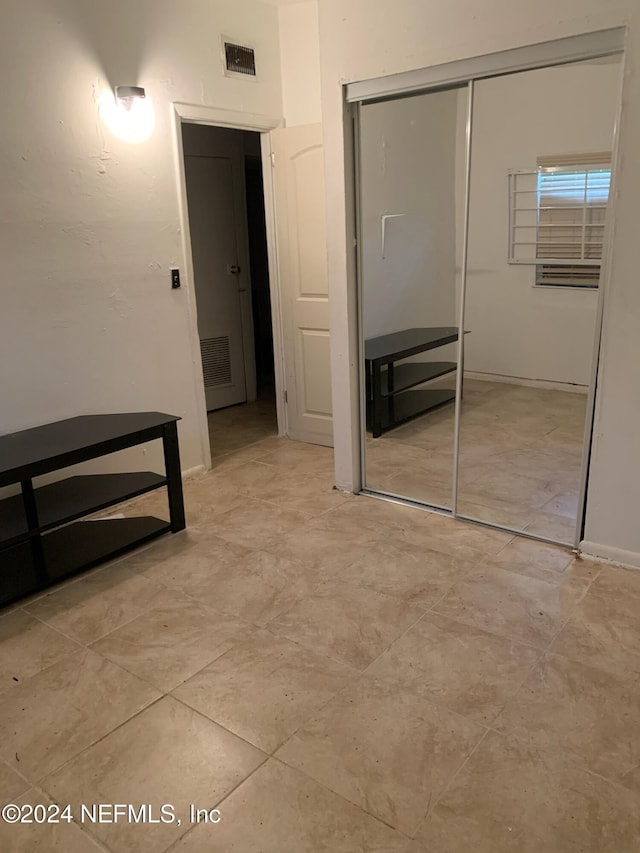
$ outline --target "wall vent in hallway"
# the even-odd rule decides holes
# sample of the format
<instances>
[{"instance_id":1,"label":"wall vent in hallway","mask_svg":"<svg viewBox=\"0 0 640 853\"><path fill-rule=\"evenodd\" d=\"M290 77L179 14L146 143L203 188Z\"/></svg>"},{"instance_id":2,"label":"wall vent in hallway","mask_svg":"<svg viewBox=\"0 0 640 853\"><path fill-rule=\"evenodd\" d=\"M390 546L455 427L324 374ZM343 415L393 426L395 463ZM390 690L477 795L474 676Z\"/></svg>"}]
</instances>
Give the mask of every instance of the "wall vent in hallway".
<instances>
[{"instance_id":1,"label":"wall vent in hallway","mask_svg":"<svg viewBox=\"0 0 640 853\"><path fill-rule=\"evenodd\" d=\"M230 384L232 380L230 358L229 336L222 336L213 338L201 339L200 343L205 387L215 387Z\"/></svg>"},{"instance_id":2,"label":"wall vent in hallway","mask_svg":"<svg viewBox=\"0 0 640 853\"><path fill-rule=\"evenodd\" d=\"M229 41L223 37L224 60L225 74L234 76L251 77L256 77L255 52L253 48L237 44Z\"/></svg>"}]
</instances>

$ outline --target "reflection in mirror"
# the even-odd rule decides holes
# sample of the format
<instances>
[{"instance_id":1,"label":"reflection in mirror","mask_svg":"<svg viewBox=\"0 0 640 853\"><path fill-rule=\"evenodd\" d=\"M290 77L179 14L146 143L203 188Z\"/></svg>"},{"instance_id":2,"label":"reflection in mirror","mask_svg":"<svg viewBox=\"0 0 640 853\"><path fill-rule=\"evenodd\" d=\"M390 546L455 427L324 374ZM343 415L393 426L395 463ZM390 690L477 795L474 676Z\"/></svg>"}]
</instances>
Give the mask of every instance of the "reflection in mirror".
<instances>
[{"instance_id":1,"label":"reflection in mirror","mask_svg":"<svg viewBox=\"0 0 640 853\"><path fill-rule=\"evenodd\" d=\"M365 488L446 508L452 508L454 409L457 356L457 325L465 182L467 87L361 106L360 113L360 228L361 288L366 387Z\"/></svg>"},{"instance_id":2,"label":"reflection in mirror","mask_svg":"<svg viewBox=\"0 0 640 853\"><path fill-rule=\"evenodd\" d=\"M615 118L619 98L620 58L609 58L531 71L476 82L474 88L465 313L464 394L460 414L457 514L569 544L574 543L583 463L583 442L597 321L599 280Z\"/></svg>"}]
</instances>

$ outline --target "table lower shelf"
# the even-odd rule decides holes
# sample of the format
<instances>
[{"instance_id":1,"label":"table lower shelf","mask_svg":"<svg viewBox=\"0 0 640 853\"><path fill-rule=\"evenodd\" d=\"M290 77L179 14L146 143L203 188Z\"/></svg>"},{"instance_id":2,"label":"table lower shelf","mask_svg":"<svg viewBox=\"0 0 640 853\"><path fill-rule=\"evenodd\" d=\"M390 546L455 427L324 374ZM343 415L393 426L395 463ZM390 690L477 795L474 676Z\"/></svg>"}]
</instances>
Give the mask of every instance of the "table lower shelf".
<instances>
[{"instance_id":1,"label":"table lower shelf","mask_svg":"<svg viewBox=\"0 0 640 853\"><path fill-rule=\"evenodd\" d=\"M451 389L421 389L406 391L395 396L386 398L384 403L379 407L383 410L379 413L379 433L387 431L401 424L419 416L435 408L451 402L455 399L455 391Z\"/></svg>"},{"instance_id":2,"label":"table lower shelf","mask_svg":"<svg viewBox=\"0 0 640 853\"><path fill-rule=\"evenodd\" d=\"M458 365L454 362L417 362L397 365L392 366L393 382L393 390L389 389L390 368L381 372L381 397L387 397L451 373L455 371Z\"/></svg>"},{"instance_id":3,"label":"table lower shelf","mask_svg":"<svg viewBox=\"0 0 640 853\"><path fill-rule=\"evenodd\" d=\"M41 532L53 528L159 488L166 485L166 477L151 472L133 472L112 474L78 475L36 488L35 494ZM0 501L0 548L5 548L24 540L29 536L24 510L22 496L19 494Z\"/></svg>"},{"instance_id":4,"label":"table lower shelf","mask_svg":"<svg viewBox=\"0 0 640 853\"><path fill-rule=\"evenodd\" d=\"M43 535L40 540L42 547L46 569L45 577L38 575L32 556L32 544L26 542L0 552L0 606L41 589L78 572L121 554L171 530L170 522L149 516L76 522Z\"/></svg>"}]
</instances>

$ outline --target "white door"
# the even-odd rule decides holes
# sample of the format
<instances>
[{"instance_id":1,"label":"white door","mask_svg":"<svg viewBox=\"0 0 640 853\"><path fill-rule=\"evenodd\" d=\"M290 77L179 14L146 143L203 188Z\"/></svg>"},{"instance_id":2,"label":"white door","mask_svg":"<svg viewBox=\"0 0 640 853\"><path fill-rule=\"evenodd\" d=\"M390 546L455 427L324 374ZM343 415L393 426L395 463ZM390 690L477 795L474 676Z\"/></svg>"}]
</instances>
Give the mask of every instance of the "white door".
<instances>
[{"instance_id":1,"label":"white door","mask_svg":"<svg viewBox=\"0 0 640 853\"><path fill-rule=\"evenodd\" d=\"M288 434L293 439L329 446L333 445L329 337L328 279L327 274L324 177L321 124L282 128L272 132L272 149L274 156L274 186L275 192L286 388Z\"/></svg>"},{"instance_id":2,"label":"white door","mask_svg":"<svg viewBox=\"0 0 640 853\"><path fill-rule=\"evenodd\" d=\"M255 370L250 342L252 338L250 308L247 318L248 286L249 276L246 241L242 239L242 228L246 229L246 212L244 198L242 142L217 134L218 128L195 128L187 126L185 133L185 172L198 323L207 411L247 401L247 368ZM221 150L220 156L186 153L195 150ZM214 132L195 139L196 131Z\"/></svg>"}]
</instances>

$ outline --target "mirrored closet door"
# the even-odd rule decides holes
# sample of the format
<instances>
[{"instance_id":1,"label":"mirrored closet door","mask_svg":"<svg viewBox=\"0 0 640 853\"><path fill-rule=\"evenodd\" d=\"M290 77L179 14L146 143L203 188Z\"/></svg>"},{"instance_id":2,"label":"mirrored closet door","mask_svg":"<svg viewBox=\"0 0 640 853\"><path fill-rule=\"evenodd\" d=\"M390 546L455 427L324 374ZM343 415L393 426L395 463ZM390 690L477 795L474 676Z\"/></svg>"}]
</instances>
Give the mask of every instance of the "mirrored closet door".
<instances>
[{"instance_id":1,"label":"mirrored closet door","mask_svg":"<svg viewBox=\"0 0 640 853\"><path fill-rule=\"evenodd\" d=\"M589 391L592 380L597 327L600 271L611 170L611 155L620 85L620 57L611 57L476 81L474 88L465 302L465 356L464 395L460 408L456 514L568 544L574 543L582 478Z\"/></svg>"},{"instance_id":2,"label":"mirrored closet door","mask_svg":"<svg viewBox=\"0 0 640 853\"><path fill-rule=\"evenodd\" d=\"M363 461L365 491L413 501L457 516L570 546L579 541L593 398L613 144L620 97L621 53L475 80L463 86L358 105L359 263L364 399Z\"/></svg>"},{"instance_id":3,"label":"mirrored closet door","mask_svg":"<svg viewBox=\"0 0 640 853\"><path fill-rule=\"evenodd\" d=\"M464 194L468 86L366 105L360 108L359 151L360 247L366 408L365 477L366 488L448 509L453 506L454 406L458 353L458 324L463 220L460 199Z\"/></svg>"}]
</instances>

